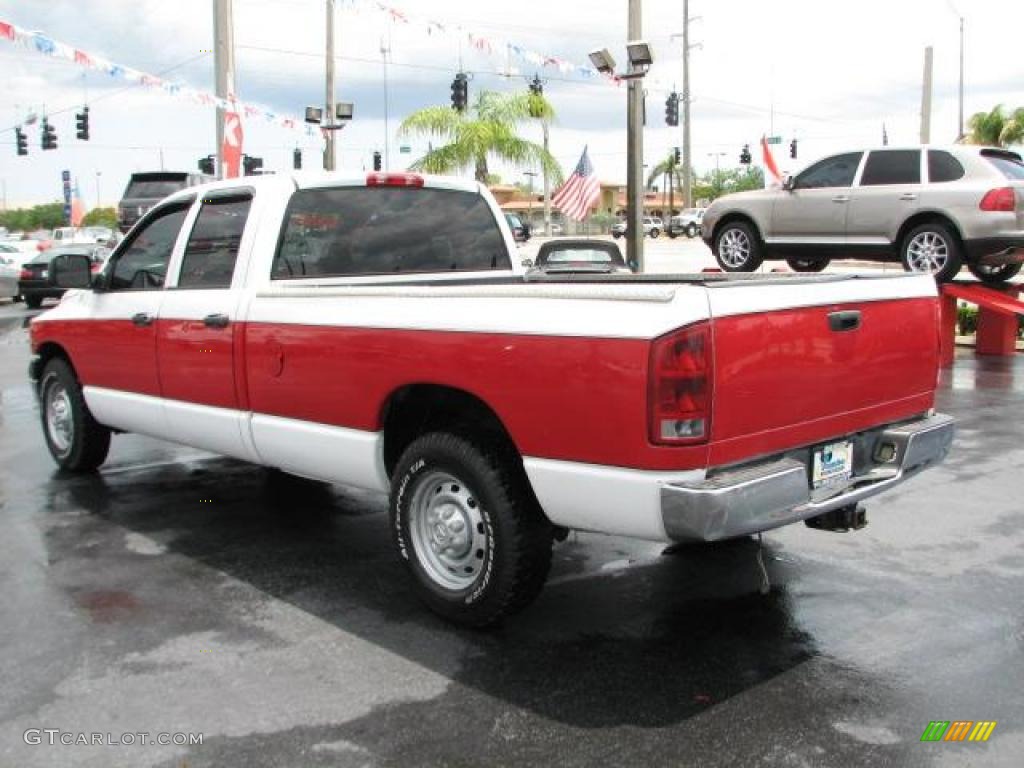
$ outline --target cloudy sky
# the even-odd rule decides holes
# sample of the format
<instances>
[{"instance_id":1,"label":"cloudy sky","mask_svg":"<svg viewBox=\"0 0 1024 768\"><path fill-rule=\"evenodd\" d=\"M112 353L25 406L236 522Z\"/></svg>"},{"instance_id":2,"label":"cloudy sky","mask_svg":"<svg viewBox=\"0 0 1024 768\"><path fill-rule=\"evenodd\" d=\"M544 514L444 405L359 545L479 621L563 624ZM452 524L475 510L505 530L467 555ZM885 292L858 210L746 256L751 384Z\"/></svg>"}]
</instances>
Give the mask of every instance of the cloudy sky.
<instances>
[{"instance_id":1,"label":"cloudy sky","mask_svg":"<svg viewBox=\"0 0 1024 768\"><path fill-rule=\"evenodd\" d=\"M966 16L965 115L1001 104L1024 106L1024 64L1020 44L1024 5L1020 0L862 0L841 3L830 0L690 0L692 23L693 161L698 170L736 164L741 146L771 132L783 137L779 162L788 171L831 151L880 143L883 122L892 145L917 142L924 47L934 46L933 143L951 142L957 134L958 12ZM449 103L450 82L460 63L472 76L471 91L522 89L536 67L502 55L504 42L584 65L589 50L607 46L620 61L625 58L627 0L520 0L514 3L489 0L385 0L415 22L400 24L360 0L337 11L338 96L355 104L356 118L340 136L339 167L359 172L388 140L392 168L402 168L426 149L426 141L398 141L393 134L401 118L419 107ZM0 176L8 207L58 199L61 169L72 170L87 204L115 204L133 170L194 169L198 158L214 151L214 110L44 57L0 39ZM0 0L0 19L128 66L204 89L213 89L211 0L46 0ZM238 98L284 113L300 115L305 105L323 101L324 0L234 0ZM621 182L625 175L625 89L549 68L539 70L559 117L552 131L552 151L569 172L586 144L601 179ZM656 163L681 141L681 132L664 126L664 97L681 79L682 0L644 0L644 35L653 45L657 61L649 76L645 162ZM303 149L306 168L319 165L320 137L251 120L245 124L245 151L264 158L266 168L290 169L292 149ZM35 128L29 131L30 156L15 156L13 127L32 113L50 112L59 136L59 150L42 153ZM86 101L91 105L91 142L74 139L74 110ZM495 54L480 53L468 44L468 33L495 41ZM424 19L463 29L464 34L425 34ZM790 162L787 149L790 138L799 138L800 159ZM391 41L386 89L381 43ZM523 181L521 173L498 167L506 182ZM539 128L530 126L523 133L539 139ZM412 145L410 155L398 152L401 143ZM385 92L390 116L385 126Z\"/></svg>"}]
</instances>

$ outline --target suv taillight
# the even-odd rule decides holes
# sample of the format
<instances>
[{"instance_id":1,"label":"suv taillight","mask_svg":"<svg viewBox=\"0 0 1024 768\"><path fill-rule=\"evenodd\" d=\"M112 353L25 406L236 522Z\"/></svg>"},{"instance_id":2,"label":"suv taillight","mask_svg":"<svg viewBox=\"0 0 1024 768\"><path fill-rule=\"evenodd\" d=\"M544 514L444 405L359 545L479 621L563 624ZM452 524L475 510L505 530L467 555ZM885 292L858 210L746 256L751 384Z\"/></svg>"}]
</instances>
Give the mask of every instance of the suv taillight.
<instances>
[{"instance_id":1,"label":"suv taillight","mask_svg":"<svg viewBox=\"0 0 1024 768\"><path fill-rule=\"evenodd\" d=\"M710 323L703 322L668 334L652 342L649 367L649 438L652 443L673 445L699 443L707 440L710 432L711 398L713 375L713 362Z\"/></svg>"},{"instance_id":2,"label":"suv taillight","mask_svg":"<svg viewBox=\"0 0 1024 768\"><path fill-rule=\"evenodd\" d=\"M1015 208L1015 193L1013 188L1009 187L1003 187L990 190L983 197L979 205L980 210L992 212L1013 212Z\"/></svg>"}]
</instances>

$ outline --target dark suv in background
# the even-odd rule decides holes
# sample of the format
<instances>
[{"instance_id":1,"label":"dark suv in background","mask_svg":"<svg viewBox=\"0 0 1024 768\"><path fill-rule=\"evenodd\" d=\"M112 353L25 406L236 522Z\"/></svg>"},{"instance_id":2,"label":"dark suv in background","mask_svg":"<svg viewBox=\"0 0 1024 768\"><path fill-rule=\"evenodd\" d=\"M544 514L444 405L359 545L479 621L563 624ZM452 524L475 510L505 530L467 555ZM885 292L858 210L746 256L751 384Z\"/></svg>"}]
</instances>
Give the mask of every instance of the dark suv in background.
<instances>
[{"instance_id":1,"label":"dark suv in background","mask_svg":"<svg viewBox=\"0 0 1024 768\"><path fill-rule=\"evenodd\" d=\"M832 258L853 258L901 262L907 271L930 272L941 282L954 278L964 264L980 280L999 284L1017 275L1024 260L1024 164L1017 152L991 147L958 145L943 147L880 148L845 152L816 161L778 188L738 193L717 199L705 212L701 233L724 271L754 271L764 259L784 258L795 271L821 271Z\"/></svg>"},{"instance_id":2,"label":"dark suv in background","mask_svg":"<svg viewBox=\"0 0 1024 768\"><path fill-rule=\"evenodd\" d=\"M144 213L165 197L181 189L213 181L214 177L199 173L158 171L133 173L118 206L118 226L122 233L127 232Z\"/></svg>"}]
</instances>

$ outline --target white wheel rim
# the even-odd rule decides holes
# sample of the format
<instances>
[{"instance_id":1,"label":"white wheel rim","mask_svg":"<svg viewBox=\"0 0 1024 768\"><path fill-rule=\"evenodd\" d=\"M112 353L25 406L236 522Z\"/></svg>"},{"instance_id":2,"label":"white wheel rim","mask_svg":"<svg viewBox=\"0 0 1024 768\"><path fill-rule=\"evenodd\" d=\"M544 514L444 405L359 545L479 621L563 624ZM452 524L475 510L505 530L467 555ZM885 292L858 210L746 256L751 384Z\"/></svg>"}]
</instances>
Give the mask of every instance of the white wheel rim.
<instances>
[{"instance_id":1,"label":"white wheel rim","mask_svg":"<svg viewBox=\"0 0 1024 768\"><path fill-rule=\"evenodd\" d=\"M948 241L941 234L934 232L926 231L918 234L909 242L907 250L907 263L911 270L916 272L935 273L941 270L948 263L950 252Z\"/></svg>"},{"instance_id":2,"label":"white wheel rim","mask_svg":"<svg viewBox=\"0 0 1024 768\"><path fill-rule=\"evenodd\" d=\"M743 267L749 259L751 248L751 244L749 239L743 231L738 229L728 229L721 237L719 241L719 252L721 260L729 267Z\"/></svg>"},{"instance_id":3,"label":"white wheel rim","mask_svg":"<svg viewBox=\"0 0 1024 768\"><path fill-rule=\"evenodd\" d=\"M59 453L66 453L69 449L73 440L74 425L70 398L64 386L58 383L48 388L45 406L47 432L52 443Z\"/></svg>"},{"instance_id":4,"label":"white wheel rim","mask_svg":"<svg viewBox=\"0 0 1024 768\"><path fill-rule=\"evenodd\" d=\"M451 473L432 472L422 479L410 503L409 526L412 546L418 561L431 580L447 590L458 591L468 588L478 577L485 564L490 546L485 522L475 493Z\"/></svg>"}]
</instances>

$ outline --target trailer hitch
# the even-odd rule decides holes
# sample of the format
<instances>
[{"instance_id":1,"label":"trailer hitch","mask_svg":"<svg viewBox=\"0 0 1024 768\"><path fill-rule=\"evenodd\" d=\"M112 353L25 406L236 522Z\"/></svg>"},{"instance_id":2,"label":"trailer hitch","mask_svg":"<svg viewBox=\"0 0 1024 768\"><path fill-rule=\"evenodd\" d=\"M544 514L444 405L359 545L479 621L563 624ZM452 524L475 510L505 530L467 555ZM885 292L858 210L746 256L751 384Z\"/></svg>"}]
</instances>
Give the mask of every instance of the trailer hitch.
<instances>
[{"instance_id":1,"label":"trailer hitch","mask_svg":"<svg viewBox=\"0 0 1024 768\"><path fill-rule=\"evenodd\" d=\"M851 530L858 530L867 526L866 508L860 504L851 504L805 520L805 525L810 528L821 530L837 532L847 532Z\"/></svg>"}]
</instances>

